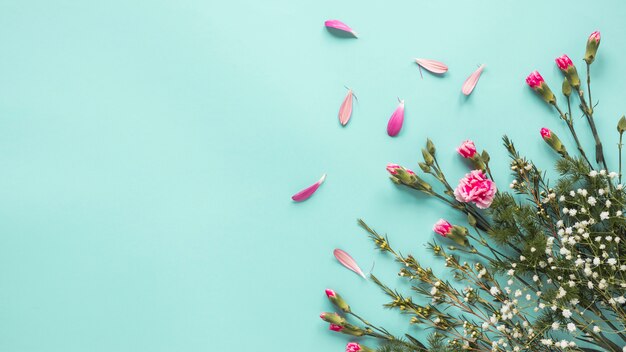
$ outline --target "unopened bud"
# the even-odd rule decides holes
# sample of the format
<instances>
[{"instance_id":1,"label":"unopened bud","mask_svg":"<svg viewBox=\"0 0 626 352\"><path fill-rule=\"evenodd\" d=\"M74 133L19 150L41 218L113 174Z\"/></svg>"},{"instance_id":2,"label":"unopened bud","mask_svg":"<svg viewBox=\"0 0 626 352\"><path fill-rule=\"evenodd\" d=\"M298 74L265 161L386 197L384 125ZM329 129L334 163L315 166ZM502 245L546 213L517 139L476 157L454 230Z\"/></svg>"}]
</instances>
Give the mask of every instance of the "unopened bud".
<instances>
[{"instance_id":1,"label":"unopened bud","mask_svg":"<svg viewBox=\"0 0 626 352\"><path fill-rule=\"evenodd\" d=\"M329 289L326 289L325 292L329 300L338 308L342 311L346 313L348 313L351 311L349 306L341 296L333 290Z\"/></svg>"},{"instance_id":2,"label":"unopened bud","mask_svg":"<svg viewBox=\"0 0 626 352\"><path fill-rule=\"evenodd\" d=\"M329 323L337 325L342 326L346 324L346 320L338 314L334 312L324 312L320 314L320 318L325 321Z\"/></svg>"},{"instance_id":3,"label":"unopened bud","mask_svg":"<svg viewBox=\"0 0 626 352\"><path fill-rule=\"evenodd\" d=\"M542 137L547 144L554 150L562 156L567 158L568 154L565 147L560 140L556 134L546 128L542 128L540 132Z\"/></svg>"},{"instance_id":4,"label":"unopened bud","mask_svg":"<svg viewBox=\"0 0 626 352\"><path fill-rule=\"evenodd\" d=\"M428 150L424 149L422 149L422 153L424 160L425 163L430 166L434 164L434 159L432 155L430 154Z\"/></svg>"},{"instance_id":5,"label":"unopened bud","mask_svg":"<svg viewBox=\"0 0 626 352\"><path fill-rule=\"evenodd\" d=\"M617 127L617 129L620 134L624 133L625 130L626 132L626 116L622 116L619 121Z\"/></svg>"},{"instance_id":6,"label":"unopened bud","mask_svg":"<svg viewBox=\"0 0 626 352\"><path fill-rule=\"evenodd\" d=\"M568 97L571 95L572 88L567 79L568 78L564 78L562 85L562 91L565 96Z\"/></svg>"},{"instance_id":7,"label":"unopened bud","mask_svg":"<svg viewBox=\"0 0 626 352\"><path fill-rule=\"evenodd\" d=\"M435 146L433 142L429 139L427 139L427 146L426 148L431 155L434 155L436 152Z\"/></svg>"},{"instance_id":8,"label":"unopened bud","mask_svg":"<svg viewBox=\"0 0 626 352\"><path fill-rule=\"evenodd\" d=\"M595 59L598 48L600 44L600 32L598 31L594 31L589 37L587 42L585 55L584 60L585 60L587 64L592 64Z\"/></svg>"}]
</instances>

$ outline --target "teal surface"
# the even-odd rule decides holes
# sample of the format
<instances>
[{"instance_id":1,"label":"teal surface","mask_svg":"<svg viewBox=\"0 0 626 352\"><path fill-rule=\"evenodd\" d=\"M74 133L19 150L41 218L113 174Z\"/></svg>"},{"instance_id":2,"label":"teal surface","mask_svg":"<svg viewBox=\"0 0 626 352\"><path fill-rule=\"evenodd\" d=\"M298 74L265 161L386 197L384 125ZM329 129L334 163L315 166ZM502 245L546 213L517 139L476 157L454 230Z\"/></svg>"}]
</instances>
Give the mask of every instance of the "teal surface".
<instances>
[{"instance_id":1,"label":"teal surface","mask_svg":"<svg viewBox=\"0 0 626 352\"><path fill-rule=\"evenodd\" d=\"M547 168L555 157L539 137L539 128L550 127L570 144L564 125L525 85L524 77L537 68L556 91L562 79L552 59L566 52L580 65L587 35L599 28L603 39L593 71L594 96L600 100L596 111L611 165L616 165L616 121L626 110L624 78L626 74L626 2L615 0L576 5L571 1L400 1L396 2L330 1L225 1L209 0L105 1L1 0L0 5L0 285L0 351L342 351L347 338L327 331L317 314L331 308L322 292L327 286L340 292L357 312L400 333L406 329L406 318L382 309L383 295L371 284L339 266L331 254L336 247L349 251L367 272L375 261L375 273L402 289L394 262L376 253L355 221L359 216L441 272L442 261L431 260L423 245L432 237L431 225L441 217L462 221L440 203L398 189L386 178L385 163L396 162L415 168L426 136L437 142L441 162L451 180L461 177L467 169L453 149L467 137L491 153L500 189L508 186L507 157L500 145L500 136L507 132L525 153ZM405 127L396 139L386 136L386 123L399 97L406 100ZM344 85L353 89L358 98L351 122L342 129L336 115L346 91ZM433 58L446 62L451 70L442 77L419 73L413 57ZM359 39L338 38L325 31L324 20L337 18L359 31ZM325 173L329 176L317 193L305 203L294 204L289 197ZM487 67L474 93L468 99L460 94L462 82L481 63ZM592 148L583 120L578 120L587 147Z\"/></svg>"}]
</instances>

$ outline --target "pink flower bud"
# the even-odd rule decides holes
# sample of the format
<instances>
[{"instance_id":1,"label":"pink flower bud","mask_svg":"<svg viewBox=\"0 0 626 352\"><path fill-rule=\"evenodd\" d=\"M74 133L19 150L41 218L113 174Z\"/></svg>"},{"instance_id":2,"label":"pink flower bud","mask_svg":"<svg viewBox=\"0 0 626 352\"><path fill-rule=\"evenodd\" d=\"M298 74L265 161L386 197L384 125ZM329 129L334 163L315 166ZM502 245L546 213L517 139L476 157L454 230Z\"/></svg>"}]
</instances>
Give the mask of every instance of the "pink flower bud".
<instances>
[{"instance_id":1,"label":"pink flower bud","mask_svg":"<svg viewBox=\"0 0 626 352\"><path fill-rule=\"evenodd\" d=\"M534 71L528 75L526 79L526 83L546 102L550 104L556 104L556 98L551 90L545 82L544 78L540 75L538 71Z\"/></svg>"},{"instance_id":2,"label":"pink flower bud","mask_svg":"<svg viewBox=\"0 0 626 352\"><path fill-rule=\"evenodd\" d=\"M324 312L320 314L320 318L325 321L332 324L342 325L346 322L345 318L344 318L338 314L333 312Z\"/></svg>"},{"instance_id":3,"label":"pink flower bud","mask_svg":"<svg viewBox=\"0 0 626 352\"><path fill-rule=\"evenodd\" d=\"M346 345L346 352L357 352L362 350L361 346L357 343L355 342L351 342Z\"/></svg>"},{"instance_id":4,"label":"pink flower bud","mask_svg":"<svg viewBox=\"0 0 626 352\"><path fill-rule=\"evenodd\" d=\"M328 298L334 298L336 297L336 293L331 289L326 289L325 292Z\"/></svg>"},{"instance_id":5,"label":"pink flower bud","mask_svg":"<svg viewBox=\"0 0 626 352\"><path fill-rule=\"evenodd\" d=\"M589 36L587 43L585 55L584 59L588 65L592 64L595 59L600 42L600 32L596 31Z\"/></svg>"},{"instance_id":6,"label":"pink flower bud","mask_svg":"<svg viewBox=\"0 0 626 352\"><path fill-rule=\"evenodd\" d=\"M452 229L452 225L447 221L443 219L441 219L435 223L433 227L433 231L438 234L444 237L451 233Z\"/></svg>"},{"instance_id":7,"label":"pink flower bud","mask_svg":"<svg viewBox=\"0 0 626 352\"><path fill-rule=\"evenodd\" d=\"M534 71L528 75L526 79L526 83L533 89L535 89L541 86L541 84L545 82L544 78L540 75L538 71Z\"/></svg>"},{"instance_id":8,"label":"pink flower bud","mask_svg":"<svg viewBox=\"0 0 626 352\"><path fill-rule=\"evenodd\" d=\"M331 323L329 326L329 330L336 331L336 332L340 332L344 327L339 325L333 324Z\"/></svg>"},{"instance_id":9,"label":"pink flower bud","mask_svg":"<svg viewBox=\"0 0 626 352\"><path fill-rule=\"evenodd\" d=\"M386 168L388 172L392 175L396 175L397 174L399 169L403 169L404 168L403 167L397 164L389 163ZM415 174L412 170L408 169L404 169L408 174L412 174L413 175Z\"/></svg>"},{"instance_id":10,"label":"pink flower bud","mask_svg":"<svg viewBox=\"0 0 626 352\"><path fill-rule=\"evenodd\" d=\"M470 140L465 140L457 149L458 153L465 158L471 158L475 156L476 154L476 148L474 142Z\"/></svg>"},{"instance_id":11,"label":"pink flower bud","mask_svg":"<svg viewBox=\"0 0 626 352\"><path fill-rule=\"evenodd\" d=\"M573 66L573 62L572 61L568 56L564 54L564 55L555 59L556 62L558 67L563 71L567 71L567 69Z\"/></svg>"},{"instance_id":12,"label":"pink flower bud","mask_svg":"<svg viewBox=\"0 0 626 352\"><path fill-rule=\"evenodd\" d=\"M401 169L401 166L397 164L389 163L386 168L389 173L393 175L396 175L398 169Z\"/></svg>"},{"instance_id":13,"label":"pink flower bud","mask_svg":"<svg viewBox=\"0 0 626 352\"><path fill-rule=\"evenodd\" d=\"M557 135L547 128L542 128L540 132L543 139L552 149L564 157L568 156L567 150L560 140Z\"/></svg>"}]
</instances>

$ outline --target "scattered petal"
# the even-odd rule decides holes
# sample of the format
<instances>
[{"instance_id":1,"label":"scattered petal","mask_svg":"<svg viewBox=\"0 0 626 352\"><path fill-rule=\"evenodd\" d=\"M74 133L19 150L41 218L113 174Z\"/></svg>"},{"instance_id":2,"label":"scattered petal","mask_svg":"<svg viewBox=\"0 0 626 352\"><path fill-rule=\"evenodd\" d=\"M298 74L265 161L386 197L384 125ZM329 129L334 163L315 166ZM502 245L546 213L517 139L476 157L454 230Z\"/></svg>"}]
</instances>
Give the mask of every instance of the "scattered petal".
<instances>
[{"instance_id":1,"label":"scattered petal","mask_svg":"<svg viewBox=\"0 0 626 352\"><path fill-rule=\"evenodd\" d=\"M355 37L357 37L357 33L344 23L338 20L329 20L325 21L325 26L328 28L334 29L349 33L353 35Z\"/></svg>"},{"instance_id":2,"label":"scattered petal","mask_svg":"<svg viewBox=\"0 0 626 352\"><path fill-rule=\"evenodd\" d=\"M464 83L462 89L462 93L465 95L470 95L478 82L478 81L485 66L484 64L480 65L478 69L470 75Z\"/></svg>"},{"instance_id":3,"label":"scattered petal","mask_svg":"<svg viewBox=\"0 0 626 352\"><path fill-rule=\"evenodd\" d=\"M339 117L340 124L344 126L347 124L351 117L352 109L352 104L353 92L350 88L340 108L338 117Z\"/></svg>"},{"instance_id":4,"label":"scattered petal","mask_svg":"<svg viewBox=\"0 0 626 352\"><path fill-rule=\"evenodd\" d=\"M418 58L414 60L419 66L433 73L440 74L447 72L448 68L448 66L441 62L433 60L427 59L422 59Z\"/></svg>"},{"instance_id":5,"label":"scattered petal","mask_svg":"<svg viewBox=\"0 0 626 352\"><path fill-rule=\"evenodd\" d=\"M404 100L399 100L399 105L393 113L388 122L387 131L389 136L395 137L400 131L402 127L404 118Z\"/></svg>"},{"instance_id":6,"label":"scattered petal","mask_svg":"<svg viewBox=\"0 0 626 352\"><path fill-rule=\"evenodd\" d=\"M339 262L344 266L352 271L356 273L365 279L367 279L365 275L357 264L355 260L346 252L340 249L335 249L334 251L334 255Z\"/></svg>"},{"instance_id":7,"label":"scattered petal","mask_svg":"<svg viewBox=\"0 0 626 352\"><path fill-rule=\"evenodd\" d=\"M324 181L326 177L325 173L317 182L310 186L304 189L292 196L292 200L299 202L303 201L307 199L313 195Z\"/></svg>"}]
</instances>

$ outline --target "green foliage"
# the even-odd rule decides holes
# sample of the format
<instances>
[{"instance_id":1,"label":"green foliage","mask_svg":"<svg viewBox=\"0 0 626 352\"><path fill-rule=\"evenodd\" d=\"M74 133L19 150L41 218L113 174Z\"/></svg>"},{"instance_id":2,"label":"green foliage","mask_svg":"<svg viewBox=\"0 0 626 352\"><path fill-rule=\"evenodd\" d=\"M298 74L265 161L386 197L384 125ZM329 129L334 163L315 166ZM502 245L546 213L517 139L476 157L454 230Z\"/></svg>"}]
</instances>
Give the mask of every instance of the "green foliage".
<instances>
[{"instance_id":1,"label":"green foliage","mask_svg":"<svg viewBox=\"0 0 626 352\"><path fill-rule=\"evenodd\" d=\"M393 341L387 341L381 344L376 351L379 352L414 352L418 351L418 350L408 347L401 342L399 341L391 340Z\"/></svg>"}]
</instances>

